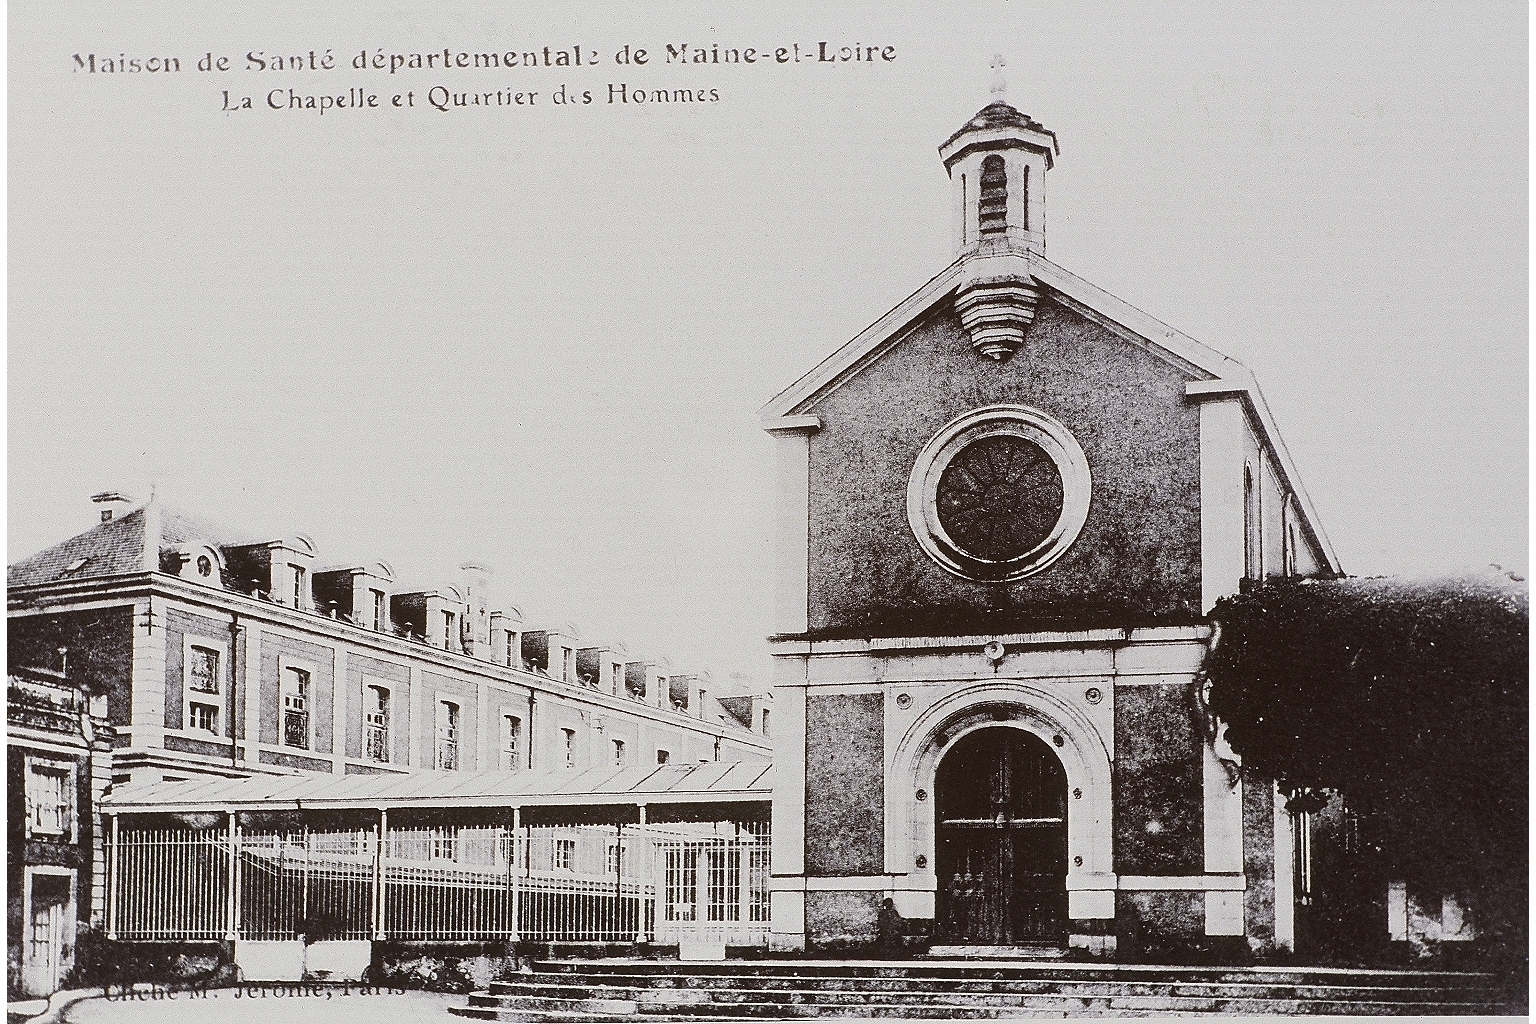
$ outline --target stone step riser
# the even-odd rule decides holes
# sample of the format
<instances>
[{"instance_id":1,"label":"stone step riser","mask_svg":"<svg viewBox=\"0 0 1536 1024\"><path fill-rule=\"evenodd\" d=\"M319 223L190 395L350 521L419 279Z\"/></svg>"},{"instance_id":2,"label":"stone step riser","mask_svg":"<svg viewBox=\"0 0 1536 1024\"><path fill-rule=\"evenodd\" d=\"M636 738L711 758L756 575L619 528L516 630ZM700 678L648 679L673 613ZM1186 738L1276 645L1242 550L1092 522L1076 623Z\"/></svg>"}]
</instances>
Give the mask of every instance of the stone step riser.
<instances>
[{"instance_id":1,"label":"stone step riser","mask_svg":"<svg viewBox=\"0 0 1536 1024\"><path fill-rule=\"evenodd\" d=\"M1294 971L1266 971L1261 974L1235 969L1188 969L1130 968L1073 970L1049 967L903 968L868 967L851 969L843 965L777 965L758 967L748 961L730 965L689 965L686 972L680 972L676 963L640 963L577 965L560 963L536 964L536 972L542 976L579 976L598 985L615 976L630 979L659 977L720 978L735 982L754 977L772 977L796 980L868 978L928 980L1063 981L1124 981L1186 983L1255 982L1282 985L1324 985L1340 983L1370 987L1430 986L1438 988L1478 988L1487 981L1481 976L1425 972L1378 972L1373 974Z\"/></svg>"},{"instance_id":2,"label":"stone step riser","mask_svg":"<svg viewBox=\"0 0 1536 1024\"><path fill-rule=\"evenodd\" d=\"M840 1016L883 1017L905 1013L926 1016L999 1016L1021 1009L1067 1013L1125 1010L1170 1013L1222 1013L1235 1015L1356 1014L1438 1015L1493 1012L1489 1004L1436 1002L1386 1003L1370 1001L1135 997L1087 998L1060 996L1036 996L1032 997L920 1001L830 1002L813 999L801 1002L719 1002L707 1000L641 999L634 1006L639 1013L694 1018L700 1017L795 1018ZM507 996L479 996L471 998L471 1008L507 1011L611 1015L618 1007L593 1005L591 1001Z\"/></svg>"},{"instance_id":3,"label":"stone step riser","mask_svg":"<svg viewBox=\"0 0 1536 1024\"><path fill-rule=\"evenodd\" d=\"M1386 1015L1442 1016L1490 1013L1489 1007L1434 1004L1411 1004L1409 1008L1368 1004L1241 1002L1212 1002L1195 1005L1162 1005L1155 1001L1146 1004L1126 1005L1119 1001L1073 1001L1041 1005L994 1007L892 1004L845 1007L809 1005L749 1004L737 1007L726 1017L719 1016L717 1007L662 1006L640 1008L640 1015L672 1020L735 1019L766 1020L795 1020L829 1018L915 1019L1008 1019L1024 1016L1095 1016L1210 1015L1214 1016L1281 1015L1381 1016Z\"/></svg>"},{"instance_id":4,"label":"stone step riser","mask_svg":"<svg viewBox=\"0 0 1536 1024\"><path fill-rule=\"evenodd\" d=\"M905 998L926 997L1051 994L1090 996L1139 995L1238 998L1328 999L1338 1001L1379 1001L1454 1002L1463 995L1476 996L1475 991L1441 988L1398 988L1312 985L1302 986L1241 983L1061 982L954 981L935 984L914 979L816 979L812 981L754 978L605 979L585 983L570 976L560 976L561 981L497 982L492 985L493 994L584 998L635 999L639 993L697 991L731 994L731 1000L753 993L765 1002L822 993L844 999L898 994Z\"/></svg>"},{"instance_id":5,"label":"stone step riser","mask_svg":"<svg viewBox=\"0 0 1536 1024\"><path fill-rule=\"evenodd\" d=\"M547 1013L535 1011L470 1011L460 1008L451 1008L451 1012L459 1016L478 1019L533 1024L537 1022L550 1022L554 1024L592 1024L622 1021L633 1023L636 1018L630 1017L621 1018L573 1014ZM1087 1018L1143 1018L1166 1017L1162 1012L1131 1010L1099 1011L1087 1010L1072 1015ZM1005 1019L1061 1019L1063 1015L1059 1010L1037 1010L1022 1008L1008 1013ZM711 1021L726 1024L740 1017L689 1016L689 1024L704 1024ZM1196 1018L1219 1017L1224 1015L1187 1011L1180 1016ZM949 1014L939 1019L998 1019L992 1018Z\"/></svg>"},{"instance_id":6,"label":"stone step riser","mask_svg":"<svg viewBox=\"0 0 1536 1024\"><path fill-rule=\"evenodd\" d=\"M515 1001L531 996L560 999L627 998L646 1004L699 1004L726 1007L747 1003L844 1005L849 1006L896 1002L911 1004L1023 1005L1044 999L1075 999L1079 1000L1148 998L1169 1001L1220 1001L1259 1000L1273 1002L1371 1003L1381 1005L1420 1005L1428 1003L1451 1005L1480 1003L1478 1000L1440 996L1396 996L1385 998L1343 994L1304 997L1273 993L1145 992L1126 991L1098 992L1071 991L1046 993L869 993L847 992L810 993L713 992L709 999L698 1000L658 994L650 995L643 991L591 994L550 992L500 994L491 998Z\"/></svg>"}]
</instances>

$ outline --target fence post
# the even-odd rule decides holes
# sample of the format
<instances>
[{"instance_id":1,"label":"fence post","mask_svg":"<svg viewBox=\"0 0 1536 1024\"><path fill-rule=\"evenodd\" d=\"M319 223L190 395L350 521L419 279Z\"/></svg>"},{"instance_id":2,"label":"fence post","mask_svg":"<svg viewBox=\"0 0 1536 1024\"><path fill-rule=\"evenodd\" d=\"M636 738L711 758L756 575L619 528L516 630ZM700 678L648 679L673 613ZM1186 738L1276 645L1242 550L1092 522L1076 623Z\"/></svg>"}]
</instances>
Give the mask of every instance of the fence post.
<instances>
[{"instance_id":1,"label":"fence post","mask_svg":"<svg viewBox=\"0 0 1536 1024\"><path fill-rule=\"evenodd\" d=\"M649 831L647 827L647 808L645 803L637 804L638 817L637 837L641 855L636 866L637 912L637 929L635 940L636 945L643 945L649 941L648 931L646 927L646 882L651 873L651 861L652 845L649 840Z\"/></svg>"},{"instance_id":2,"label":"fence post","mask_svg":"<svg viewBox=\"0 0 1536 1024\"><path fill-rule=\"evenodd\" d=\"M738 929L744 929L749 923L748 897L750 880L750 866L751 854L742 840L743 832L740 821L734 823L734 836L733 843L736 866L736 884L733 896L735 904L735 916L734 921Z\"/></svg>"},{"instance_id":3,"label":"fence post","mask_svg":"<svg viewBox=\"0 0 1536 1024\"><path fill-rule=\"evenodd\" d=\"M113 813L110 817L110 835L111 849L109 875L107 939L116 942L119 919L118 901L121 867L121 859L119 821L119 814Z\"/></svg>"},{"instance_id":4,"label":"fence post","mask_svg":"<svg viewBox=\"0 0 1536 1024\"><path fill-rule=\"evenodd\" d=\"M385 920L384 844L387 836L387 810L381 808L379 821L375 826L375 854L373 878L373 929L375 941L382 941L387 937L384 930Z\"/></svg>"},{"instance_id":5,"label":"fence post","mask_svg":"<svg viewBox=\"0 0 1536 1024\"><path fill-rule=\"evenodd\" d=\"M508 872L511 886L511 921L510 940L513 944L520 942L518 869L519 863L518 849L520 821L520 807L514 806L512 810L512 826L510 835Z\"/></svg>"},{"instance_id":6,"label":"fence post","mask_svg":"<svg viewBox=\"0 0 1536 1024\"><path fill-rule=\"evenodd\" d=\"M303 861L301 871L301 894L299 924L303 926L306 939L310 928L309 902L309 892L311 857L310 826L306 823L301 826L301 836L303 844Z\"/></svg>"},{"instance_id":7,"label":"fence post","mask_svg":"<svg viewBox=\"0 0 1536 1024\"><path fill-rule=\"evenodd\" d=\"M238 883L237 872L238 858L237 813L232 810L228 813L227 846L228 863L227 870L228 893L227 898L225 940L233 942L237 937L237 907Z\"/></svg>"}]
</instances>

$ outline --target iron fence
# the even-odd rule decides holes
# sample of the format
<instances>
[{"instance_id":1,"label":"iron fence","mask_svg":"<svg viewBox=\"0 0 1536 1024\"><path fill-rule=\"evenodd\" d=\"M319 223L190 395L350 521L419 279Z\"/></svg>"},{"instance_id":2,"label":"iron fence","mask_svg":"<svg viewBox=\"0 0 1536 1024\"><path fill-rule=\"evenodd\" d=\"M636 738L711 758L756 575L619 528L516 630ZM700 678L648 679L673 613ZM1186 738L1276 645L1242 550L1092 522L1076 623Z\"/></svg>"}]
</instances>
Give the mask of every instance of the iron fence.
<instances>
[{"instance_id":1,"label":"iron fence","mask_svg":"<svg viewBox=\"0 0 1536 1024\"><path fill-rule=\"evenodd\" d=\"M428 941L509 940L676 943L693 939L741 945L765 945L769 926L769 837L766 824L705 826L482 828L318 830L288 831L114 829L109 841L109 935L125 941L391 939Z\"/></svg>"}]
</instances>

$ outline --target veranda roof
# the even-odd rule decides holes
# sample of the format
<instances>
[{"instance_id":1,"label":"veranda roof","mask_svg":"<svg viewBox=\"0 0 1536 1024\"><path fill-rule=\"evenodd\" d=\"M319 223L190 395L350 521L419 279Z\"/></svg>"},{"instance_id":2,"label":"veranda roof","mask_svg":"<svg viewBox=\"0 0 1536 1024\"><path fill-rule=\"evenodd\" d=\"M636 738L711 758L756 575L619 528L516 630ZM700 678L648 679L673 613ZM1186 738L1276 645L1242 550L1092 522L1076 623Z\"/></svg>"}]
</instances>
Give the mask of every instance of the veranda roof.
<instances>
[{"instance_id":1,"label":"veranda roof","mask_svg":"<svg viewBox=\"0 0 1536 1024\"><path fill-rule=\"evenodd\" d=\"M257 776L237 779L214 777L115 786L102 803L103 812L129 814L234 811L284 811L389 808L549 807L747 803L768 802L772 797L771 762L753 761L630 767L554 768L526 771L424 771L405 774Z\"/></svg>"}]
</instances>

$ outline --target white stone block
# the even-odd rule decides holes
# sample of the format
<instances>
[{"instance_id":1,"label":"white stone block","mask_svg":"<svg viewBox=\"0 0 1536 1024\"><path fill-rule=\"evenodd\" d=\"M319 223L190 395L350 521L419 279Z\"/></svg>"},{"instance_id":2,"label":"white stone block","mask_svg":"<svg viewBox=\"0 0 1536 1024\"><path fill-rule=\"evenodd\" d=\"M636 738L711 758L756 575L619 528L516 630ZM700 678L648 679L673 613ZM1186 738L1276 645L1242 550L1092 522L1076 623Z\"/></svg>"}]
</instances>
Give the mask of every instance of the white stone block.
<instances>
[{"instance_id":1,"label":"white stone block","mask_svg":"<svg viewBox=\"0 0 1536 1024\"><path fill-rule=\"evenodd\" d=\"M242 981L283 982L298 982L303 980L305 957L304 942L297 940L236 940L235 945L235 961Z\"/></svg>"},{"instance_id":2,"label":"white stone block","mask_svg":"<svg viewBox=\"0 0 1536 1024\"><path fill-rule=\"evenodd\" d=\"M724 961L726 954L725 942L708 939L693 939L680 942L679 947L679 961Z\"/></svg>"},{"instance_id":3,"label":"white stone block","mask_svg":"<svg viewBox=\"0 0 1536 1024\"><path fill-rule=\"evenodd\" d=\"M304 974L319 980L340 981L360 981L371 962L372 952L372 942L365 940L333 940L316 942L308 946L305 952Z\"/></svg>"},{"instance_id":4,"label":"white stone block","mask_svg":"<svg viewBox=\"0 0 1536 1024\"><path fill-rule=\"evenodd\" d=\"M1205 932L1207 936L1244 935L1243 893L1228 891L1206 891L1205 896Z\"/></svg>"},{"instance_id":5,"label":"white stone block","mask_svg":"<svg viewBox=\"0 0 1536 1024\"><path fill-rule=\"evenodd\" d=\"M1387 897L1387 924L1390 940L1395 941L1406 941L1408 937L1408 904L1406 882L1389 882Z\"/></svg>"},{"instance_id":6,"label":"white stone block","mask_svg":"<svg viewBox=\"0 0 1536 1024\"><path fill-rule=\"evenodd\" d=\"M894 890L890 894L896 910L904 918L932 919L935 915L935 893L931 891L905 890Z\"/></svg>"},{"instance_id":7,"label":"white stone block","mask_svg":"<svg viewBox=\"0 0 1536 1024\"><path fill-rule=\"evenodd\" d=\"M1115 915L1115 892L1108 890L1070 890L1068 894L1068 916L1073 919L1112 919Z\"/></svg>"}]
</instances>

